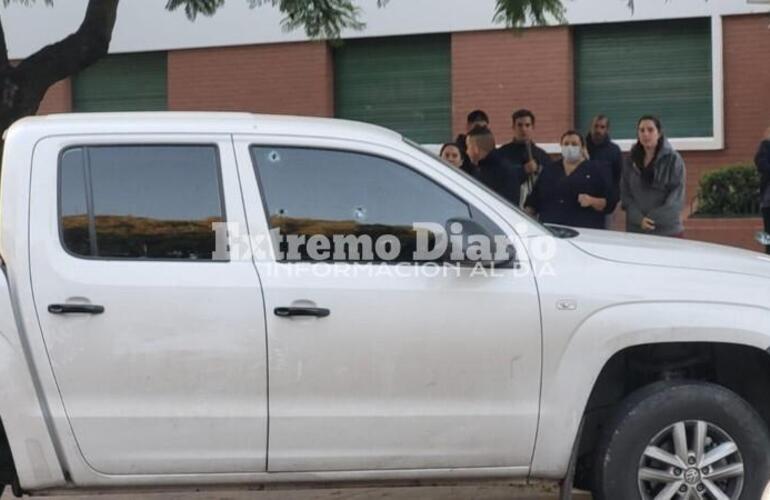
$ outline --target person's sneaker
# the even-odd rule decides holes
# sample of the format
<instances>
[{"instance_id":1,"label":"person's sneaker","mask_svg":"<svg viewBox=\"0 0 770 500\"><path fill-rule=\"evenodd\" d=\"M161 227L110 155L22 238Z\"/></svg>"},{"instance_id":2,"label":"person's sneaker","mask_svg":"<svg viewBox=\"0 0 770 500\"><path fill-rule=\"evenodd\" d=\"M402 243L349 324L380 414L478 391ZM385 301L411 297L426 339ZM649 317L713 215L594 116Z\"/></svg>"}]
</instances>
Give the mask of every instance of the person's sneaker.
<instances>
[{"instance_id":1,"label":"person's sneaker","mask_svg":"<svg viewBox=\"0 0 770 500\"><path fill-rule=\"evenodd\" d=\"M770 245L770 234L762 231L760 231L756 233L756 239L759 243L763 245L768 246Z\"/></svg>"}]
</instances>

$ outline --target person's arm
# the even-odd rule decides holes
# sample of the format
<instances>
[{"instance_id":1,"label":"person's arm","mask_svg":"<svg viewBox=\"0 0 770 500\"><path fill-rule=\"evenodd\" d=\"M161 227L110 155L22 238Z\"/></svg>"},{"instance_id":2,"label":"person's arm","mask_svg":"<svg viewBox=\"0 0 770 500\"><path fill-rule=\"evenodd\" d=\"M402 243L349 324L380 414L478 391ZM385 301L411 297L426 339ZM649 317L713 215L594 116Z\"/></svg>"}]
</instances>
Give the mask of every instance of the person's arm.
<instances>
[{"instance_id":1,"label":"person's arm","mask_svg":"<svg viewBox=\"0 0 770 500\"><path fill-rule=\"evenodd\" d=\"M761 143L758 151L755 157L754 161L757 168L760 173L765 176L770 176L770 139L766 139Z\"/></svg>"},{"instance_id":2,"label":"person's arm","mask_svg":"<svg viewBox=\"0 0 770 500\"><path fill-rule=\"evenodd\" d=\"M541 185L543 176L540 176L535 183L532 190L525 201L524 206L525 211L530 215L534 216L539 213L540 199Z\"/></svg>"},{"instance_id":3,"label":"person's arm","mask_svg":"<svg viewBox=\"0 0 770 500\"><path fill-rule=\"evenodd\" d=\"M685 194L685 177L686 173L684 161L680 155L676 153L674 163L674 171L669 186L669 191L663 204L650 211L647 217L653 220L656 226L672 226L678 224L684 206Z\"/></svg>"},{"instance_id":4,"label":"person's arm","mask_svg":"<svg viewBox=\"0 0 770 500\"><path fill-rule=\"evenodd\" d=\"M617 204L617 196L609 164L602 162L596 162L595 166L592 170L597 177L601 185L601 196L593 196L581 194L579 200L581 206L587 206L598 212L608 214L613 212Z\"/></svg>"},{"instance_id":5,"label":"person's arm","mask_svg":"<svg viewBox=\"0 0 770 500\"><path fill-rule=\"evenodd\" d=\"M533 155L540 167L541 171L552 163L551 157L542 149L536 146L535 145L535 150Z\"/></svg>"},{"instance_id":6,"label":"person's arm","mask_svg":"<svg viewBox=\"0 0 770 500\"><path fill-rule=\"evenodd\" d=\"M633 166L629 163L621 179L621 191L620 195L622 207L626 211L629 224L633 226L641 227L642 221L645 217L635 201L633 192L630 181L630 176Z\"/></svg>"},{"instance_id":7,"label":"person's arm","mask_svg":"<svg viewBox=\"0 0 770 500\"><path fill-rule=\"evenodd\" d=\"M610 166L611 170L612 177L611 178L613 187L616 191L615 196L616 199L619 199L619 192L618 192L622 176L623 162L623 157L621 149L616 145L614 145L614 151Z\"/></svg>"},{"instance_id":8,"label":"person's arm","mask_svg":"<svg viewBox=\"0 0 770 500\"><path fill-rule=\"evenodd\" d=\"M527 176L524 170L524 165L517 160L512 150L507 144L496 149L494 152L501 160L506 162L516 170L516 177L518 184L520 190L522 185L526 181ZM518 202L516 204L518 207Z\"/></svg>"},{"instance_id":9,"label":"person's arm","mask_svg":"<svg viewBox=\"0 0 770 500\"><path fill-rule=\"evenodd\" d=\"M618 188L616 187L614 167L609 168L600 168L602 184L606 202L605 205L601 211L607 214L612 214L615 210L619 201L619 197ZM618 179L620 179L620 173L618 173Z\"/></svg>"},{"instance_id":10,"label":"person's arm","mask_svg":"<svg viewBox=\"0 0 770 500\"><path fill-rule=\"evenodd\" d=\"M505 183L508 194L506 197L510 202L512 204L517 207L520 206L521 192L521 188L522 182L521 177L523 177L521 169L514 167L509 164L507 170L508 174L507 175L508 178Z\"/></svg>"},{"instance_id":11,"label":"person's arm","mask_svg":"<svg viewBox=\"0 0 770 500\"><path fill-rule=\"evenodd\" d=\"M584 194L580 194L578 197L578 201L582 208L590 208L598 212L604 212L607 205L607 198L595 197L590 195Z\"/></svg>"}]
</instances>

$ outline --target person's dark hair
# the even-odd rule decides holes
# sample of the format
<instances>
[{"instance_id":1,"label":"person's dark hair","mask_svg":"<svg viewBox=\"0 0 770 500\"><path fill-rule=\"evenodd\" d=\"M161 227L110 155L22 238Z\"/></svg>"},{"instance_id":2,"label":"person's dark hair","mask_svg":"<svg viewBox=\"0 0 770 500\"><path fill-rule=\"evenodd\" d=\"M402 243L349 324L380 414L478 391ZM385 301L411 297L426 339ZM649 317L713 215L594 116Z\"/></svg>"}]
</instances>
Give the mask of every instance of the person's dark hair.
<instances>
[{"instance_id":1,"label":"person's dark hair","mask_svg":"<svg viewBox=\"0 0 770 500\"><path fill-rule=\"evenodd\" d=\"M608 116L604 114L598 114L593 118L592 122L592 126L597 121L606 121L608 129L609 127L610 129L610 120Z\"/></svg>"},{"instance_id":2,"label":"person's dark hair","mask_svg":"<svg viewBox=\"0 0 770 500\"><path fill-rule=\"evenodd\" d=\"M443 155L444 151L449 147L456 147L461 154L461 151L459 145L455 142L450 142L448 143L444 143L441 148L439 154L439 156Z\"/></svg>"},{"instance_id":3,"label":"person's dark hair","mask_svg":"<svg viewBox=\"0 0 770 500\"><path fill-rule=\"evenodd\" d=\"M642 175L642 179L649 184L653 183L655 173L654 168L654 163L657 158L664 143L664 136L662 124L658 117L651 115L643 115L637 122L637 142L632 148L630 154L632 162L640 169ZM659 132L660 136L658 141L653 159L649 167L644 164L645 154L644 148L638 138L638 131L639 127L643 121L652 121Z\"/></svg>"},{"instance_id":4,"label":"person's dark hair","mask_svg":"<svg viewBox=\"0 0 770 500\"><path fill-rule=\"evenodd\" d=\"M483 122L490 123L488 115L482 110L477 109L471 112L467 116L467 123L472 124L478 122Z\"/></svg>"},{"instance_id":5,"label":"person's dark hair","mask_svg":"<svg viewBox=\"0 0 770 500\"><path fill-rule=\"evenodd\" d=\"M494 135L489 128L482 126L473 127L468 133L467 137L478 145L480 149L488 153L494 150L496 146Z\"/></svg>"},{"instance_id":6,"label":"person's dark hair","mask_svg":"<svg viewBox=\"0 0 770 500\"><path fill-rule=\"evenodd\" d=\"M577 136L580 140L581 146L584 147L586 146L585 139L578 131L571 129L562 134L562 135L559 142L561 144L565 137L573 135Z\"/></svg>"},{"instance_id":7,"label":"person's dark hair","mask_svg":"<svg viewBox=\"0 0 770 500\"><path fill-rule=\"evenodd\" d=\"M535 123L535 116L530 110L526 109L519 109L512 114L512 121L514 125L518 119L527 117L531 118L532 124L534 127Z\"/></svg>"}]
</instances>

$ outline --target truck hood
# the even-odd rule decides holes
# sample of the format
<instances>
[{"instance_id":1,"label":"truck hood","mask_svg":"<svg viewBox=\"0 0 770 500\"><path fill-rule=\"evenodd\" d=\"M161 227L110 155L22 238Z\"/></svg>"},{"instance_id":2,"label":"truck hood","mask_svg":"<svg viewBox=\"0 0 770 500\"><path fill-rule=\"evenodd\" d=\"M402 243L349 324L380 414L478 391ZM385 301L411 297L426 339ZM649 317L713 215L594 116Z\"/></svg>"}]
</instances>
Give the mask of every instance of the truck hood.
<instances>
[{"instance_id":1,"label":"truck hood","mask_svg":"<svg viewBox=\"0 0 770 500\"><path fill-rule=\"evenodd\" d=\"M760 253L719 245L667 237L649 236L608 231L580 229L580 234L569 241L581 250L595 257L609 261L663 267L671 267L733 273L762 277L770 279L770 256Z\"/></svg>"}]
</instances>

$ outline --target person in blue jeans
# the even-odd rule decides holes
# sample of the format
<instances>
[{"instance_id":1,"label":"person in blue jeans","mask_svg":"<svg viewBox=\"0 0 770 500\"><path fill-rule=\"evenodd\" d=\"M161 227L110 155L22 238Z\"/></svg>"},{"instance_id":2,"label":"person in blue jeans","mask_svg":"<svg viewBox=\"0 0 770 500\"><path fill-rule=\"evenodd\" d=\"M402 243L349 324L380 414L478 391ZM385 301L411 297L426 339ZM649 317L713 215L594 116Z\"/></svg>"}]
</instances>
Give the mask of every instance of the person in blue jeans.
<instances>
[{"instance_id":1,"label":"person in blue jeans","mask_svg":"<svg viewBox=\"0 0 770 500\"><path fill-rule=\"evenodd\" d=\"M770 234L770 127L765 134L765 138L761 143L758 151L755 157L755 164L760 174L761 182L760 186L761 200L760 204L764 223L764 229L766 233ZM770 245L766 245L766 253L770 254Z\"/></svg>"}]
</instances>

